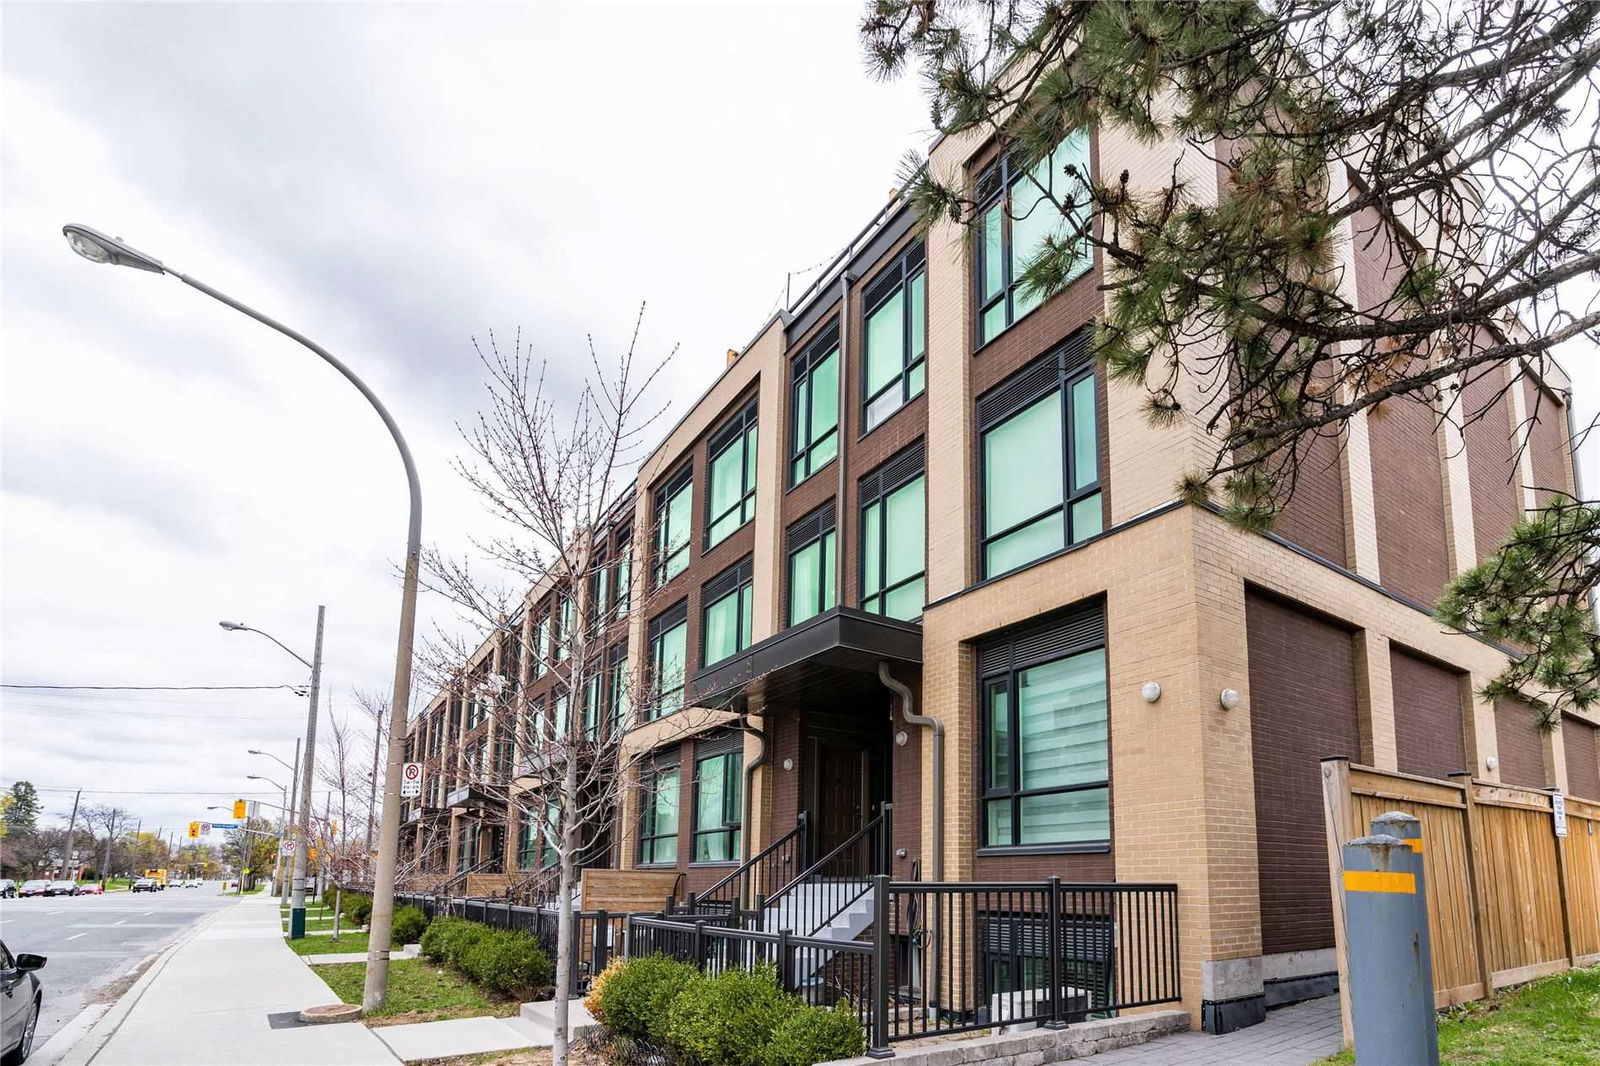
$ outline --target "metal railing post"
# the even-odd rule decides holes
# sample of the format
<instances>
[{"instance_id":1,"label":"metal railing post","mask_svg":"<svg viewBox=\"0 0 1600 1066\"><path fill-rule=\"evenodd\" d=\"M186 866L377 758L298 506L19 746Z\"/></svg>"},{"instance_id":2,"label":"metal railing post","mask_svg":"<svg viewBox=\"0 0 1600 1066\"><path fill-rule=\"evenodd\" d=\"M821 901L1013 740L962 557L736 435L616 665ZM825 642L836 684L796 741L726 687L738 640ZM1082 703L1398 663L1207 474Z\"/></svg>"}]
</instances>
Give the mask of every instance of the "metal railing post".
<instances>
[{"instance_id":1,"label":"metal railing post","mask_svg":"<svg viewBox=\"0 0 1600 1066\"><path fill-rule=\"evenodd\" d=\"M889 1047L889 946L891 942L889 932L891 910L889 885L891 880L887 874L879 874L874 877L874 903L872 1016L868 1039L867 1056L874 1058L889 1058L894 1053Z\"/></svg>"},{"instance_id":2,"label":"metal railing post","mask_svg":"<svg viewBox=\"0 0 1600 1066\"><path fill-rule=\"evenodd\" d=\"M694 924L691 945L691 958L694 965L702 970L706 968L706 959L704 955L705 943L705 937L704 932L706 924L705 920L697 920Z\"/></svg>"},{"instance_id":3,"label":"metal railing post","mask_svg":"<svg viewBox=\"0 0 1600 1066\"><path fill-rule=\"evenodd\" d=\"M880 831L882 845L881 866L877 873L888 874L892 873L893 867L892 819L894 806L892 802L885 801L881 804L880 813L882 820Z\"/></svg>"},{"instance_id":4,"label":"metal railing post","mask_svg":"<svg viewBox=\"0 0 1600 1066\"><path fill-rule=\"evenodd\" d=\"M1049 1019L1043 1024L1046 1029L1062 1029L1067 1025L1062 1012L1062 974L1061 969L1062 953L1060 907L1060 877L1053 875L1046 880L1048 924L1047 940L1049 959L1048 971L1049 991Z\"/></svg>"},{"instance_id":5,"label":"metal railing post","mask_svg":"<svg viewBox=\"0 0 1600 1066\"><path fill-rule=\"evenodd\" d=\"M760 932L765 930L765 926L767 907L766 897L765 894L758 894L756 898L755 927L755 931Z\"/></svg>"},{"instance_id":6,"label":"metal railing post","mask_svg":"<svg viewBox=\"0 0 1600 1066\"><path fill-rule=\"evenodd\" d=\"M786 928L778 930L775 948L777 969L779 985L785 993L793 993L795 989L793 961L790 943L792 930Z\"/></svg>"},{"instance_id":7,"label":"metal railing post","mask_svg":"<svg viewBox=\"0 0 1600 1066\"><path fill-rule=\"evenodd\" d=\"M799 845L798 849L800 857L799 869L803 871L811 866L810 855L809 817L806 811L802 810L797 813L797 823L804 829L799 836Z\"/></svg>"},{"instance_id":8,"label":"metal railing post","mask_svg":"<svg viewBox=\"0 0 1600 1066\"><path fill-rule=\"evenodd\" d=\"M597 975L605 968L609 961L610 920L606 911L602 909L596 912L594 937L591 961L591 975Z\"/></svg>"}]
</instances>

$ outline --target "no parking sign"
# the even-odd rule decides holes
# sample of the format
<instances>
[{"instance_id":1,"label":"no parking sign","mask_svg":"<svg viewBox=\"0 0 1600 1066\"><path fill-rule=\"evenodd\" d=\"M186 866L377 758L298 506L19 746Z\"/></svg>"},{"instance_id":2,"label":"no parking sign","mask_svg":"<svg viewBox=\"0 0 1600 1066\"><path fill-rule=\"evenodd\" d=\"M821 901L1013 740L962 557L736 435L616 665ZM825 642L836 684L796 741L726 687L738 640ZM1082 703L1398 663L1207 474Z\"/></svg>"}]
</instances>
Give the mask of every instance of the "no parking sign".
<instances>
[{"instance_id":1,"label":"no parking sign","mask_svg":"<svg viewBox=\"0 0 1600 1066\"><path fill-rule=\"evenodd\" d=\"M403 763L400 793L401 798L409 798L420 797L422 790L422 764L413 762Z\"/></svg>"}]
</instances>

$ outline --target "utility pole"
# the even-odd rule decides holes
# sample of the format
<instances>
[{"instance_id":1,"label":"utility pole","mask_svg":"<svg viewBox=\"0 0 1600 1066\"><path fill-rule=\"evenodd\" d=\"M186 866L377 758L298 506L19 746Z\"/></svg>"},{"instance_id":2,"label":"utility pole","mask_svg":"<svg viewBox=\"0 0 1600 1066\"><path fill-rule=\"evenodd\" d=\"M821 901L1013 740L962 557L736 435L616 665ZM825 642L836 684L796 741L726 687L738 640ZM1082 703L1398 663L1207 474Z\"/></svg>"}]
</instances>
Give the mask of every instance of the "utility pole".
<instances>
[{"instance_id":1,"label":"utility pole","mask_svg":"<svg viewBox=\"0 0 1600 1066\"><path fill-rule=\"evenodd\" d=\"M290 796L288 809L282 811L282 818L286 826L288 839L293 839L292 826L298 795L302 738L296 738L294 766L291 776ZM289 901L290 889L287 877L278 877L280 899L285 902ZM284 873L290 873L292 860L282 860L282 847L280 842L280 860Z\"/></svg>"},{"instance_id":2,"label":"utility pole","mask_svg":"<svg viewBox=\"0 0 1600 1066\"><path fill-rule=\"evenodd\" d=\"M63 856L62 869L63 875L72 860L73 852L76 815L81 797L81 788L76 792L68 827Z\"/></svg>"},{"instance_id":3,"label":"utility pole","mask_svg":"<svg viewBox=\"0 0 1600 1066\"><path fill-rule=\"evenodd\" d=\"M378 714L373 714L374 740L372 768L369 781L369 799L366 836L363 857L363 869L369 878L371 876L372 840L376 810L376 800L379 760L384 733L382 716Z\"/></svg>"},{"instance_id":4,"label":"utility pole","mask_svg":"<svg viewBox=\"0 0 1600 1066\"><path fill-rule=\"evenodd\" d=\"M305 936L305 884L307 865L307 855L310 840L311 802L322 657L325 607L319 604L310 683L308 718L300 780L298 831L294 859L293 887L291 896L290 939L299 939Z\"/></svg>"}]
</instances>

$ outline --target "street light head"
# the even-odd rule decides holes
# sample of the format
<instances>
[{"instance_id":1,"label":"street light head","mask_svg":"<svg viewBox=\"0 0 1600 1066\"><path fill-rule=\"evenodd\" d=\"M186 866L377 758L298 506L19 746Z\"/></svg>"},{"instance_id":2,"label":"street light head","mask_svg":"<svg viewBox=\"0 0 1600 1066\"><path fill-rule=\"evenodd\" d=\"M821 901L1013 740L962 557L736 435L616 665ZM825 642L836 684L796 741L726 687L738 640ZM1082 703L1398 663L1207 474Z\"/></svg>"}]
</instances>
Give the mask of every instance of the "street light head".
<instances>
[{"instance_id":1,"label":"street light head","mask_svg":"<svg viewBox=\"0 0 1600 1066\"><path fill-rule=\"evenodd\" d=\"M166 269L159 260L126 245L119 239L108 236L88 227L77 224L69 224L63 227L63 232L73 250L82 257L96 263L126 266L157 273L166 273Z\"/></svg>"},{"instance_id":2,"label":"street light head","mask_svg":"<svg viewBox=\"0 0 1600 1066\"><path fill-rule=\"evenodd\" d=\"M225 621L218 621L218 626L227 631L242 631L247 628L244 624L235 622Z\"/></svg>"},{"instance_id":3,"label":"street light head","mask_svg":"<svg viewBox=\"0 0 1600 1066\"><path fill-rule=\"evenodd\" d=\"M259 775L246 775L247 779L254 780L266 780L265 778Z\"/></svg>"},{"instance_id":4,"label":"street light head","mask_svg":"<svg viewBox=\"0 0 1600 1066\"><path fill-rule=\"evenodd\" d=\"M256 755L260 755L267 754L257 749L247 749L248 754Z\"/></svg>"}]
</instances>

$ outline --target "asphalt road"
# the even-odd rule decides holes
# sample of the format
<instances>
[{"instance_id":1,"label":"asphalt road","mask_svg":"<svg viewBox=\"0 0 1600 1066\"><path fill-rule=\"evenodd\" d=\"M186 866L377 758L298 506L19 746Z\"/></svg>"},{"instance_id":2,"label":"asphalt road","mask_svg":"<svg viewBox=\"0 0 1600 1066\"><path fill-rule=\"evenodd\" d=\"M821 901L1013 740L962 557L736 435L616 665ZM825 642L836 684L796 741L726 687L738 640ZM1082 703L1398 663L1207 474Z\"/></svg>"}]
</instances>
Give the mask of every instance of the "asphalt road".
<instances>
[{"instance_id":1,"label":"asphalt road","mask_svg":"<svg viewBox=\"0 0 1600 1066\"><path fill-rule=\"evenodd\" d=\"M48 962L39 975L44 991L43 1011L34 1045L37 1050L88 1005L108 995L122 978L206 915L236 902L237 897L221 895L221 882L210 882L199 888L169 888L161 892L130 895L127 891L95 896L7 899L0 902L0 938L13 953L25 952L46 955Z\"/></svg>"}]
</instances>

